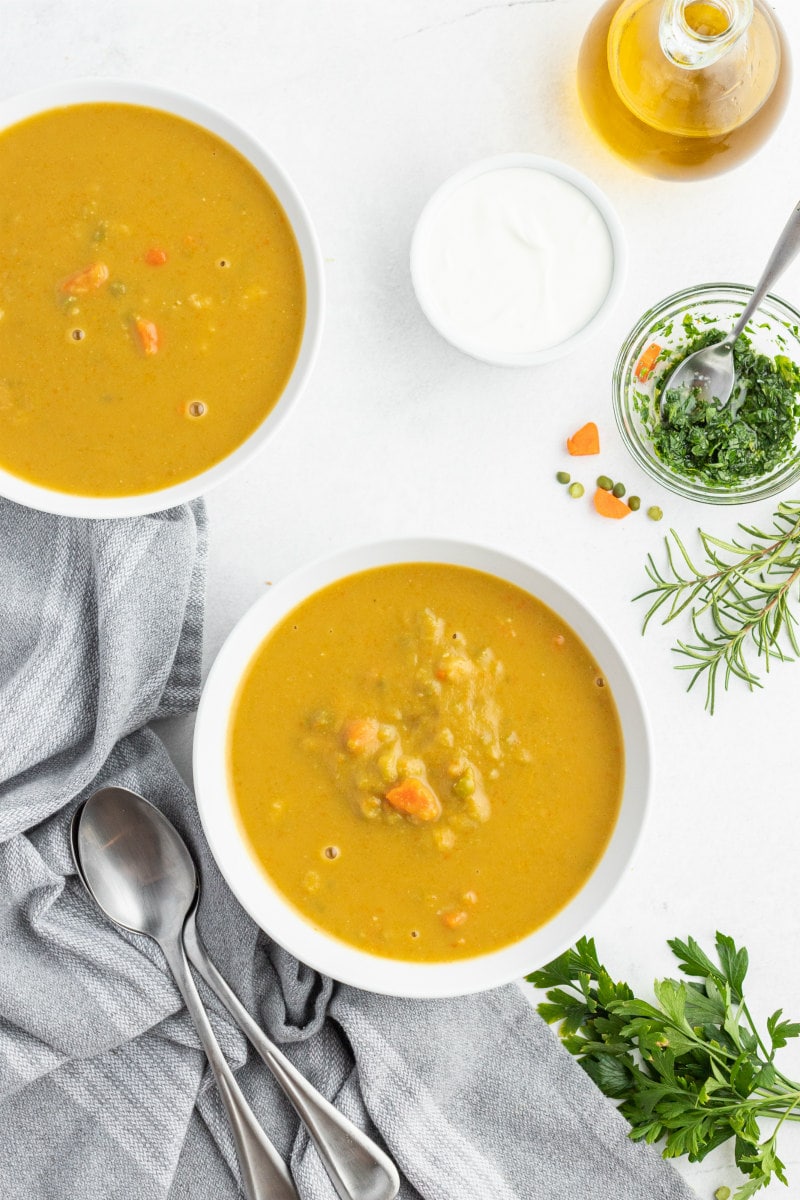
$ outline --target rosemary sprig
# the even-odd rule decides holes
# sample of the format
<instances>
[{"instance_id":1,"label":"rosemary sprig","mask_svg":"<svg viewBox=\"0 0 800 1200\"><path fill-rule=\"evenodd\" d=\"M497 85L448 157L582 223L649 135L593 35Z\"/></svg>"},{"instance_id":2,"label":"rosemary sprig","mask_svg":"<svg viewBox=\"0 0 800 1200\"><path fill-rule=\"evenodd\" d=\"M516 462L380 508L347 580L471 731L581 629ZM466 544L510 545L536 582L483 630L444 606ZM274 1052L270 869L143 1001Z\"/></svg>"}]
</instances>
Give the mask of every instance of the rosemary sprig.
<instances>
[{"instance_id":1,"label":"rosemary sprig","mask_svg":"<svg viewBox=\"0 0 800 1200\"><path fill-rule=\"evenodd\" d=\"M713 714L720 675L726 690L732 678L741 679L751 691L763 684L752 664L753 654L768 674L773 661L788 662L800 655L798 624L800 613L800 539L800 501L780 503L768 529L739 524L745 539L727 542L698 530L705 561L698 567L674 528L665 540L667 564L661 571L650 554L645 569L653 585L634 598L652 601L643 621L643 633L656 614L664 625L687 613L694 638L676 641L674 650L681 658L676 668L692 672L688 691L702 678L706 687L705 708Z\"/></svg>"},{"instance_id":2,"label":"rosemary sprig","mask_svg":"<svg viewBox=\"0 0 800 1200\"><path fill-rule=\"evenodd\" d=\"M602 1091L616 1102L631 1126L630 1138L663 1145L664 1158L687 1156L691 1162L701 1161L714 1148L733 1138L735 1161L745 1177L733 1200L747 1200L775 1178L786 1184L785 1170L777 1154L777 1135L784 1121L800 1121L800 1087L777 1068L775 1052L800 1035L800 1024L785 1019L780 1008L766 1020L766 1034L758 1030L744 997L743 986L749 963L747 951L726 935L717 932L714 959L692 937L668 941L685 979L664 979L654 984L655 1003L638 997L625 982L616 982L599 960L593 939L581 938L574 948L526 978L547 994L537 1009L547 1022L559 1025L560 1039ZM775 1120L775 1126L765 1135L758 1126L763 1117Z\"/></svg>"}]
</instances>

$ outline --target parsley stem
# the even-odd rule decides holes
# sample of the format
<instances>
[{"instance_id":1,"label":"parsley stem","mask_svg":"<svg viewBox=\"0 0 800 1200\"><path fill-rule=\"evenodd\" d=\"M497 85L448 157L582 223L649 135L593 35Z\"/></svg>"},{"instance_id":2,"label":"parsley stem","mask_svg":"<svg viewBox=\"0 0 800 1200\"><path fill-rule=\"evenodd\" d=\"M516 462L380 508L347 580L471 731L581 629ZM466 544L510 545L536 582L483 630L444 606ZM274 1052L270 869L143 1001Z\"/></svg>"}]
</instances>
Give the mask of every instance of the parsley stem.
<instances>
[{"instance_id":1,"label":"parsley stem","mask_svg":"<svg viewBox=\"0 0 800 1200\"><path fill-rule=\"evenodd\" d=\"M774 1064L776 1051L800 1035L800 1023L784 1019L780 1008L766 1020L766 1036L759 1032L744 998L743 986L748 967L748 953L725 934L717 933L715 963L692 937L668 942L689 981L666 978L654 984L655 1002L637 998L628 984L615 982L599 961L593 940L584 938L572 949L528 978L547 993L538 1008L544 1019L558 1024L565 1045L604 1093L614 1100L630 1124L632 1139L664 1143L664 1157L687 1155L696 1162L710 1150L732 1138L735 1161L747 1178L737 1194L751 1196L775 1178L785 1183L784 1169L777 1152L777 1133L785 1121L800 1122L800 1084L783 1075ZM762 1135L759 1124L763 1118L775 1123L775 1128Z\"/></svg>"}]
</instances>

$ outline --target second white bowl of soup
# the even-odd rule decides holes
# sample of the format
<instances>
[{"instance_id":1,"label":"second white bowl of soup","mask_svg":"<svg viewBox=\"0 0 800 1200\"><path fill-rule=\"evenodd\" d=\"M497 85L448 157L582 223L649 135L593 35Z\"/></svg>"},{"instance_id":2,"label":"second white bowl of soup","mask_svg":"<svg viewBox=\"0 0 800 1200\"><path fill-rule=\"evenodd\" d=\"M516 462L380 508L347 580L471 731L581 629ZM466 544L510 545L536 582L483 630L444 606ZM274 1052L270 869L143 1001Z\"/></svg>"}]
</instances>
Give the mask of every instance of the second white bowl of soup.
<instances>
[{"instance_id":1,"label":"second white bowl of soup","mask_svg":"<svg viewBox=\"0 0 800 1200\"><path fill-rule=\"evenodd\" d=\"M208 490L244 462L273 434L301 392L315 357L322 329L323 273L316 237L302 199L283 170L257 141L228 118L192 98L140 83L99 80L59 84L0 102L0 225L6 230L0 260L0 494L29 506L70 516L117 517L152 512L180 504Z\"/></svg>"},{"instance_id":2,"label":"second white bowl of soup","mask_svg":"<svg viewBox=\"0 0 800 1200\"><path fill-rule=\"evenodd\" d=\"M490 549L445 541L411 540L358 548L305 568L272 587L233 630L212 668L200 705L195 733L194 772L199 810L212 851L232 890L261 927L302 961L339 980L378 992L423 997L454 995L498 986L550 960L584 931L629 864L644 818L650 775L650 739L641 697L629 669L611 637L574 595L536 568Z\"/></svg>"}]
</instances>

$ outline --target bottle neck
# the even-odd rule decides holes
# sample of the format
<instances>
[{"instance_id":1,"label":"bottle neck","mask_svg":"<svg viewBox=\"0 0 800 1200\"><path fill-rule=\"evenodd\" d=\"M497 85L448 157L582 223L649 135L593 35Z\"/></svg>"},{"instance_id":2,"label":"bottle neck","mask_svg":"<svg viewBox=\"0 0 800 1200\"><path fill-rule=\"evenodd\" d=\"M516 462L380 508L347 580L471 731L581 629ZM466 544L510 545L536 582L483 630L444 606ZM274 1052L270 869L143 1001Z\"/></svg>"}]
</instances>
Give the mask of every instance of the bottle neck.
<instances>
[{"instance_id":1,"label":"bottle neck","mask_svg":"<svg viewBox=\"0 0 800 1200\"><path fill-rule=\"evenodd\" d=\"M726 55L745 33L753 18L754 0L664 0L660 21L659 34L662 49L667 58L677 66L689 70L696 70L710 65Z\"/></svg>"}]
</instances>

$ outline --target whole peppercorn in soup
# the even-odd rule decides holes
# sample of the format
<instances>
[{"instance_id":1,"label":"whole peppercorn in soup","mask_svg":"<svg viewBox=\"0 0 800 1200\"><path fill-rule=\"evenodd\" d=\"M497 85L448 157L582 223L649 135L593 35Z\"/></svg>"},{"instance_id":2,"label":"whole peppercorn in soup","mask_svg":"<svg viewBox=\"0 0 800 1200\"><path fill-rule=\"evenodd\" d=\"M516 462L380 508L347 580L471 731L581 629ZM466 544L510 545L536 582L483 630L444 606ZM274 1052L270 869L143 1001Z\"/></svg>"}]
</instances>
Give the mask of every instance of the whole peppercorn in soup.
<instances>
[{"instance_id":1,"label":"whole peppercorn in soup","mask_svg":"<svg viewBox=\"0 0 800 1200\"><path fill-rule=\"evenodd\" d=\"M48 110L0 133L0 468L49 489L90 496L124 496L159 490L200 474L231 453L251 435L276 404L292 372L302 338L305 316L305 282L300 252L286 214L262 176L231 145L191 122L163 111L129 104L93 103Z\"/></svg>"},{"instance_id":2,"label":"whole peppercorn in soup","mask_svg":"<svg viewBox=\"0 0 800 1200\"><path fill-rule=\"evenodd\" d=\"M441 564L405 564L375 568L339 581L314 594L283 618L255 653L240 689L229 726L229 772L238 819L255 856L273 883L315 926L369 952L398 959L444 961L486 953L517 941L551 918L580 890L606 849L618 816L625 768L621 732L614 700L600 669L574 631L538 599L499 578L467 568Z\"/></svg>"}]
</instances>

